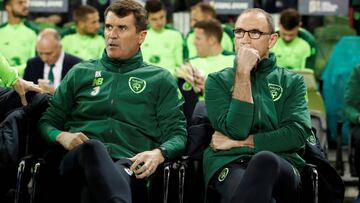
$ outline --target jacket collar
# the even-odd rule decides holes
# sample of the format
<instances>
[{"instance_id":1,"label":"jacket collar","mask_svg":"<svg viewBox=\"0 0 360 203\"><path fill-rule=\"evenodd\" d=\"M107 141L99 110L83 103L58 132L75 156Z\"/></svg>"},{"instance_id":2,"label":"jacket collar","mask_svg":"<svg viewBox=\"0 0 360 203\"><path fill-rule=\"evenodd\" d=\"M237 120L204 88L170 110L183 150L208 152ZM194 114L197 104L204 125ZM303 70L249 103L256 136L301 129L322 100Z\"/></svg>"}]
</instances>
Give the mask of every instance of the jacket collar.
<instances>
[{"instance_id":1,"label":"jacket collar","mask_svg":"<svg viewBox=\"0 0 360 203\"><path fill-rule=\"evenodd\" d=\"M105 49L100 60L101 64L107 69L111 71L123 73L128 72L135 69L140 67L140 66L143 62L142 54L140 50L133 56L131 58L124 60L119 60L108 57L108 56Z\"/></svg>"}]
</instances>

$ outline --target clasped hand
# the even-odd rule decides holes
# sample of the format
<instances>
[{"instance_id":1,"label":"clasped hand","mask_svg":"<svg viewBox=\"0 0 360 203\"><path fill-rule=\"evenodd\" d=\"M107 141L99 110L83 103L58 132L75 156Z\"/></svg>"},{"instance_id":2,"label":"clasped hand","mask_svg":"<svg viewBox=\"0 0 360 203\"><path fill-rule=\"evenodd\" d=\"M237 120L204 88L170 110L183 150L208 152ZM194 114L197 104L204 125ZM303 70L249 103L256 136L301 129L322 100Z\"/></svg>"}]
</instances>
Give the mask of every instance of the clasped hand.
<instances>
[{"instance_id":1,"label":"clasped hand","mask_svg":"<svg viewBox=\"0 0 360 203\"><path fill-rule=\"evenodd\" d=\"M249 147L253 148L254 146L253 135L249 135L245 140L236 140L232 139L225 135L220 132L216 131L215 132L212 136L211 143L210 141L210 146L214 151L223 150L230 150L231 148L238 147Z\"/></svg>"}]
</instances>

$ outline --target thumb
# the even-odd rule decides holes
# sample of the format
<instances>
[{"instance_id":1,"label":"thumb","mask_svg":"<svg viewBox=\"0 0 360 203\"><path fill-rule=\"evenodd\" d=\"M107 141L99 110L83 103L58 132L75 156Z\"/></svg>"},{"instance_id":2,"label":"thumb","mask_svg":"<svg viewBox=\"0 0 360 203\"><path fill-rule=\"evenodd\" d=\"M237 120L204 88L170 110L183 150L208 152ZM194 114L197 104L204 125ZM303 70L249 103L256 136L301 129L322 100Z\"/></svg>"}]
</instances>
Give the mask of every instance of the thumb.
<instances>
[{"instance_id":1,"label":"thumb","mask_svg":"<svg viewBox=\"0 0 360 203\"><path fill-rule=\"evenodd\" d=\"M25 94L21 94L20 96L19 94L21 101L22 105L25 106L28 104L26 98Z\"/></svg>"}]
</instances>

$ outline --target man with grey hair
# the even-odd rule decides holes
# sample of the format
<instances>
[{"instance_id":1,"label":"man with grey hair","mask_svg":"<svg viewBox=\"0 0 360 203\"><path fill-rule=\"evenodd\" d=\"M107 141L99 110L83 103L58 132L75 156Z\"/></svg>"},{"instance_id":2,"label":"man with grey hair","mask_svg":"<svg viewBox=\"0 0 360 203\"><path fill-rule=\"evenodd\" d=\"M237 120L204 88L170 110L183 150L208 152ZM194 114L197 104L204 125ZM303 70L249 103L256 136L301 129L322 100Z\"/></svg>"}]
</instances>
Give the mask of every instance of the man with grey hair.
<instances>
[{"instance_id":1,"label":"man with grey hair","mask_svg":"<svg viewBox=\"0 0 360 203\"><path fill-rule=\"evenodd\" d=\"M60 82L65 76L70 69L75 65L81 61L81 59L69 54L65 53L62 48L60 41L60 37L57 31L53 29L48 28L43 30L39 35L37 39L36 47L38 54L38 56L28 60L27 64L23 78L26 80L31 81L37 84L44 90L52 94L53 94L57 86L59 86Z\"/></svg>"},{"instance_id":2,"label":"man with grey hair","mask_svg":"<svg viewBox=\"0 0 360 203\"><path fill-rule=\"evenodd\" d=\"M238 18L234 29L237 57L233 67L209 75L205 87L205 99L209 119L215 130L210 145L204 152L204 172L210 201L221 202L243 202L262 203L274 200L278 203L296 202L300 179L299 173L306 163L300 155L305 145L306 139L312 135L310 117L305 98L306 88L302 76L277 66L274 54L269 53L269 49L275 44L278 37L274 30L273 20L268 13L260 9L250 9L244 11Z\"/></svg>"}]
</instances>

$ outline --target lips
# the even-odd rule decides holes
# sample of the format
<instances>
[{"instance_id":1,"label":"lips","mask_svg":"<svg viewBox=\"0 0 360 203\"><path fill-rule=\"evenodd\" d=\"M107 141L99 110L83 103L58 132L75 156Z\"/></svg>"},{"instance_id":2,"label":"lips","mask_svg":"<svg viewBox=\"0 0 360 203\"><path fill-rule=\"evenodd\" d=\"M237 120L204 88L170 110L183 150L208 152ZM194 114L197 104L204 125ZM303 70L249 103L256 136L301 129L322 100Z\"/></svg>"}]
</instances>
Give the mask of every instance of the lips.
<instances>
[{"instance_id":1,"label":"lips","mask_svg":"<svg viewBox=\"0 0 360 203\"><path fill-rule=\"evenodd\" d=\"M119 47L119 45L115 43L108 43L108 45L107 46L111 48L115 48Z\"/></svg>"}]
</instances>

